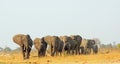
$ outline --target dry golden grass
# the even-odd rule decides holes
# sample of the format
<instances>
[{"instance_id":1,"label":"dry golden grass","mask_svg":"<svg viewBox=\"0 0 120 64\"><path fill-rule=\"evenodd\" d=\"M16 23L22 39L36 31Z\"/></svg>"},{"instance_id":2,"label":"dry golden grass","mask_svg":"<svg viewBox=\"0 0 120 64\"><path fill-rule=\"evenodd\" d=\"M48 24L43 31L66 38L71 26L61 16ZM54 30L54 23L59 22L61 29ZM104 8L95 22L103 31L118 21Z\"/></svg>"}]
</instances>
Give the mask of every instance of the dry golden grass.
<instances>
[{"instance_id":1,"label":"dry golden grass","mask_svg":"<svg viewBox=\"0 0 120 64\"><path fill-rule=\"evenodd\" d=\"M28 60L23 60L22 55L19 51L19 53L9 53L11 54L4 53L0 54L0 64L120 64L120 49L119 51L117 50L102 50L102 52L100 52L97 54L83 55L74 55L70 56L72 55L62 56L57 56L53 57L49 56L43 57L38 58L37 55L37 53L31 53L30 59Z\"/></svg>"}]
</instances>

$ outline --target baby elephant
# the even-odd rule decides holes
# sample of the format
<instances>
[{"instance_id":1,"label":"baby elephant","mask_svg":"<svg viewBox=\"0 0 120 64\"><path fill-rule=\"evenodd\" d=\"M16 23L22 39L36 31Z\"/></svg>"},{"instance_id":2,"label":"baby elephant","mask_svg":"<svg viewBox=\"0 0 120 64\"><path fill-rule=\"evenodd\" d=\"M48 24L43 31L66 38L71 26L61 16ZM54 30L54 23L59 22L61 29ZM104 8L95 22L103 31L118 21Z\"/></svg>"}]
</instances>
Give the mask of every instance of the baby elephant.
<instances>
[{"instance_id":1,"label":"baby elephant","mask_svg":"<svg viewBox=\"0 0 120 64\"><path fill-rule=\"evenodd\" d=\"M34 41L35 48L38 50L38 57L43 56L45 56L46 52L47 44L44 40L44 36L43 38L39 39L41 38L35 38Z\"/></svg>"}]
</instances>

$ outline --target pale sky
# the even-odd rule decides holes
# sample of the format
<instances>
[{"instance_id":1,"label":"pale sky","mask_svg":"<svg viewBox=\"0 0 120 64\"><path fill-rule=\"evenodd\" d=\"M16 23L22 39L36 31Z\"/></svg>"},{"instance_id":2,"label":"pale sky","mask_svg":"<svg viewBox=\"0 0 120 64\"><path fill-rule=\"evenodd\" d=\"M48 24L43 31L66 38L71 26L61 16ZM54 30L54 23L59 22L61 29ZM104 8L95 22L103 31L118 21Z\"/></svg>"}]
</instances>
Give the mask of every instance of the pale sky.
<instances>
[{"instance_id":1,"label":"pale sky","mask_svg":"<svg viewBox=\"0 0 120 64\"><path fill-rule=\"evenodd\" d=\"M14 49L19 46L14 43L13 44L12 37L16 34L30 34L33 40L36 37L42 37L48 35L58 35L56 36L65 35L69 35L78 34L82 36L84 38L98 38L102 41L100 42L105 44L110 43L111 43L115 41L116 43L120 43L120 28L119 30L120 24L120 0L0 0L0 47L5 48L3 47L7 46L13 49Z\"/></svg>"}]
</instances>

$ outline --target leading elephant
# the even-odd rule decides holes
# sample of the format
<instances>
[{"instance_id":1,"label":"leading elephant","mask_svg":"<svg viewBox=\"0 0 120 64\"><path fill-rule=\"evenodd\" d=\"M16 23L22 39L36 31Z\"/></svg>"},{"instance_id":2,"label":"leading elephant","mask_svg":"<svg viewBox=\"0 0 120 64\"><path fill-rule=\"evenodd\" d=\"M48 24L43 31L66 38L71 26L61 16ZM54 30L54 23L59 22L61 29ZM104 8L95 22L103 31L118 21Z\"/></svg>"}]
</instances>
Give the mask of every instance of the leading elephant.
<instances>
[{"instance_id":1,"label":"leading elephant","mask_svg":"<svg viewBox=\"0 0 120 64\"><path fill-rule=\"evenodd\" d=\"M13 42L19 45L22 49L23 58L25 59L29 59L30 54L33 43L32 39L31 39L30 35L26 34L28 35L20 34L16 34L18 35L13 36Z\"/></svg>"},{"instance_id":2,"label":"leading elephant","mask_svg":"<svg viewBox=\"0 0 120 64\"><path fill-rule=\"evenodd\" d=\"M35 48L38 50L38 57L43 56L45 56L46 52L47 44L44 40L44 37L40 38L35 38L34 40L34 44Z\"/></svg>"},{"instance_id":3,"label":"leading elephant","mask_svg":"<svg viewBox=\"0 0 120 64\"><path fill-rule=\"evenodd\" d=\"M63 43L59 38L58 36L47 36L45 37L44 38L45 42L47 42L50 47L49 47L51 51L50 50L51 56L54 56L55 52L57 56L59 52L60 54L61 55L63 47Z\"/></svg>"}]
</instances>

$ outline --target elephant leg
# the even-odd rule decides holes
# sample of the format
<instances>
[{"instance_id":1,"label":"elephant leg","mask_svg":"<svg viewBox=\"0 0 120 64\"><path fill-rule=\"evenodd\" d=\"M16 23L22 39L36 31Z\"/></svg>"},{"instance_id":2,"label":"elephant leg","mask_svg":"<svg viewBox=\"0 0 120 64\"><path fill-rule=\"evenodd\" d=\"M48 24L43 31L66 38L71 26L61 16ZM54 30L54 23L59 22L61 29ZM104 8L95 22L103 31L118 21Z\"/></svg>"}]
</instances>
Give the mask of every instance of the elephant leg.
<instances>
[{"instance_id":1,"label":"elephant leg","mask_svg":"<svg viewBox=\"0 0 120 64\"><path fill-rule=\"evenodd\" d=\"M58 56L58 51L56 51L56 56Z\"/></svg>"},{"instance_id":2,"label":"elephant leg","mask_svg":"<svg viewBox=\"0 0 120 64\"><path fill-rule=\"evenodd\" d=\"M63 55L65 52L65 43L62 49Z\"/></svg>"},{"instance_id":3,"label":"elephant leg","mask_svg":"<svg viewBox=\"0 0 120 64\"><path fill-rule=\"evenodd\" d=\"M51 52L51 56L52 56L53 48L52 44L50 48L51 50L50 54Z\"/></svg>"},{"instance_id":4,"label":"elephant leg","mask_svg":"<svg viewBox=\"0 0 120 64\"><path fill-rule=\"evenodd\" d=\"M69 47L68 52L68 54L70 54L70 50L71 51Z\"/></svg>"},{"instance_id":5,"label":"elephant leg","mask_svg":"<svg viewBox=\"0 0 120 64\"><path fill-rule=\"evenodd\" d=\"M78 53L78 46L76 46L76 56Z\"/></svg>"},{"instance_id":6,"label":"elephant leg","mask_svg":"<svg viewBox=\"0 0 120 64\"><path fill-rule=\"evenodd\" d=\"M89 54L89 49L87 49L86 52L86 54Z\"/></svg>"},{"instance_id":7,"label":"elephant leg","mask_svg":"<svg viewBox=\"0 0 120 64\"><path fill-rule=\"evenodd\" d=\"M43 48L43 56L45 56L45 55L46 50L44 46Z\"/></svg>"},{"instance_id":8,"label":"elephant leg","mask_svg":"<svg viewBox=\"0 0 120 64\"><path fill-rule=\"evenodd\" d=\"M91 48L89 48L89 54L91 54Z\"/></svg>"},{"instance_id":9,"label":"elephant leg","mask_svg":"<svg viewBox=\"0 0 120 64\"><path fill-rule=\"evenodd\" d=\"M40 58L42 56L42 52L40 51L39 55L40 53Z\"/></svg>"},{"instance_id":10,"label":"elephant leg","mask_svg":"<svg viewBox=\"0 0 120 64\"><path fill-rule=\"evenodd\" d=\"M76 56L77 55L78 51L76 47L75 52Z\"/></svg>"},{"instance_id":11,"label":"elephant leg","mask_svg":"<svg viewBox=\"0 0 120 64\"><path fill-rule=\"evenodd\" d=\"M41 57L42 55L43 57L43 51L41 49L39 53Z\"/></svg>"},{"instance_id":12,"label":"elephant leg","mask_svg":"<svg viewBox=\"0 0 120 64\"><path fill-rule=\"evenodd\" d=\"M71 54L70 52L74 50L73 49L71 45L72 44L69 44L68 53Z\"/></svg>"},{"instance_id":13,"label":"elephant leg","mask_svg":"<svg viewBox=\"0 0 120 64\"><path fill-rule=\"evenodd\" d=\"M41 56L43 56L43 52L45 51L41 51Z\"/></svg>"},{"instance_id":14,"label":"elephant leg","mask_svg":"<svg viewBox=\"0 0 120 64\"><path fill-rule=\"evenodd\" d=\"M43 53L43 56L45 56L46 49Z\"/></svg>"},{"instance_id":15,"label":"elephant leg","mask_svg":"<svg viewBox=\"0 0 120 64\"><path fill-rule=\"evenodd\" d=\"M42 56L45 56L45 51L43 49Z\"/></svg>"},{"instance_id":16,"label":"elephant leg","mask_svg":"<svg viewBox=\"0 0 120 64\"><path fill-rule=\"evenodd\" d=\"M92 48L90 48L90 55L92 52Z\"/></svg>"},{"instance_id":17,"label":"elephant leg","mask_svg":"<svg viewBox=\"0 0 120 64\"><path fill-rule=\"evenodd\" d=\"M26 59L25 56L25 49L23 44L22 49L23 58Z\"/></svg>"},{"instance_id":18,"label":"elephant leg","mask_svg":"<svg viewBox=\"0 0 120 64\"><path fill-rule=\"evenodd\" d=\"M25 52L26 58L27 59L29 59L29 49L30 48L26 49L26 54Z\"/></svg>"},{"instance_id":19,"label":"elephant leg","mask_svg":"<svg viewBox=\"0 0 120 64\"><path fill-rule=\"evenodd\" d=\"M81 48L81 52L83 55L85 51L84 48L85 47Z\"/></svg>"},{"instance_id":20,"label":"elephant leg","mask_svg":"<svg viewBox=\"0 0 120 64\"><path fill-rule=\"evenodd\" d=\"M74 55L75 51L74 47L72 47L71 52L72 55Z\"/></svg>"},{"instance_id":21,"label":"elephant leg","mask_svg":"<svg viewBox=\"0 0 120 64\"><path fill-rule=\"evenodd\" d=\"M29 59L29 51L27 49L27 59Z\"/></svg>"},{"instance_id":22,"label":"elephant leg","mask_svg":"<svg viewBox=\"0 0 120 64\"><path fill-rule=\"evenodd\" d=\"M67 50L67 54L70 54L70 49L68 48Z\"/></svg>"},{"instance_id":23,"label":"elephant leg","mask_svg":"<svg viewBox=\"0 0 120 64\"><path fill-rule=\"evenodd\" d=\"M69 50L66 50L66 54L69 54Z\"/></svg>"},{"instance_id":24,"label":"elephant leg","mask_svg":"<svg viewBox=\"0 0 120 64\"><path fill-rule=\"evenodd\" d=\"M46 55L46 50L45 48L44 55L45 57Z\"/></svg>"},{"instance_id":25,"label":"elephant leg","mask_svg":"<svg viewBox=\"0 0 120 64\"><path fill-rule=\"evenodd\" d=\"M29 59L29 52L27 52L27 59Z\"/></svg>"},{"instance_id":26,"label":"elephant leg","mask_svg":"<svg viewBox=\"0 0 120 64\"><path fill-rule=\"evenodd\" d=\"M85 54L89 54L89 49L87 47L85 50Z\"/></svg>"},{"instance_id":27,"label":"elephant leg","mask_svg":"<svg viewBox=\"0 0 120 64\"><path fill-rule=\"evenodd\" d=\"M28 59L30 56L31 48L28 48Z\"/></svg>"},{"instance_id":28,"label":"elephant leg","mask_svg":"<svg viewBox=\"0 0 120 64\"><path fill-rule=\"evenodd\" d=\"M55 52L56 51L52 51L51 57L52 56L54 56Z\"/></svg>"},{"instance_id":29,"label":"elephant leg","mask_svg":"<svg viewBox=\"0 0 120 64\"><path fill-rule=\"evenodd\" d=\"M42 56L45 56L45 48L42 52Z\"/></svg>"},{"instance_id":30,"label":"elephant leg","mask_svg":"<svg viewBox=\"0 0 120 64\"><path fill-rule=\"evenodd\" d=\"M78 53L80 56L80 47L78 47Z\"/></svg>"},{"instance_id":31,"label":"elephant leg","mask_svg":"<svg viewBox=\"0 0 120 64\"><path fill-rule=\"evenodd\" d=\"M40 50L38 50L38 57L40 57Z\"/></svg>"},{"instance_id":32,"label":"elephant leg","mask_svg":"<svg viewBox=\"0 0 120 64\"><path fill-rule=\"evenodd\" d=\"M59 52L60 56L62 56L62 50Z\"/></svg>"},{"instance_id":33,"label":"elephant leg","mask_svg":"<svg viewBox=\"0 0 120 64\"><path fill-rule=\"evenodd\" d=\"M53 47L51 53L52 51L51 56L54 56L55 52L55 47Z\"/></svg>"},{"instance_id":34,"label":"elephant leg","mask_svg":"<svg viewBox=\"0 0 120 64\"><path fill-rule=\"evenodd\" d=\"M72 49L72 55L74 55L74 49Z\"/></svg>"}]
</instances>

